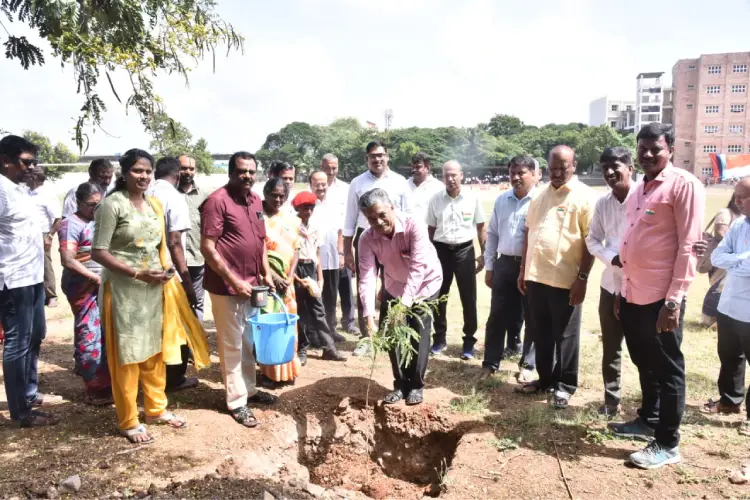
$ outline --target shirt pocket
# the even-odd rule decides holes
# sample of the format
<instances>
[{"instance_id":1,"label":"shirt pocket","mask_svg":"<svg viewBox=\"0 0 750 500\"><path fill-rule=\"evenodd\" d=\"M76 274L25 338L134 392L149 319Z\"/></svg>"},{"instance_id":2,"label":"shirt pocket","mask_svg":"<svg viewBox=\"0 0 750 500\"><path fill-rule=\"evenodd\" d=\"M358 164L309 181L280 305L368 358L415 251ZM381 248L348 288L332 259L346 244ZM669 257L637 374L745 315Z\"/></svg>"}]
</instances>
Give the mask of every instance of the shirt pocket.
<instances>
[{"instance_id":1,"label":"shirt pocket","mask_svg":"<svg viewBox=\"0 0 750 500\"><path fill-rule=\"evenodd\" d=\"M673 207L665 200L653 200L646 203L643 208L644 211L641 218L644 224L651 226L663 224L673 218Z\"/></svg>"}]
</instances>

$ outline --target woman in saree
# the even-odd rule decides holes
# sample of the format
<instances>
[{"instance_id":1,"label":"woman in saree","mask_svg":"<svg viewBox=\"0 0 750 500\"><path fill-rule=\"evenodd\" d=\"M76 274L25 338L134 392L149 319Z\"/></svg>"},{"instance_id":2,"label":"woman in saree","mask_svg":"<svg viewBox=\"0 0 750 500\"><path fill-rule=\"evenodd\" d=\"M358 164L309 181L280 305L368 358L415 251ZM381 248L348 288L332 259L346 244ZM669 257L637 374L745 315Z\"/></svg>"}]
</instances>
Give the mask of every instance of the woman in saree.
<instances>
[{"instance_id":1,"label":"woman in saree","mask_svg":"<svg viewBox=\"0 0 750 500\"><path fill-rule=\"evenodd\" d=\"M188 344L193 351L196 369L208 365L208 351L202 327L190 309L184 292L176 279L166 244L164 212L157 199L144 195L152 179L153 157L143 150L131 149L120 158L122 173L113 190L96 209L92 259L103 266L99 298L108 363L112 384L112 393L121 434L133 443L146 444L153 442L153 438L139 421L137 398L139 381L143 391L143 403L146 423L167 425L178 430L188 426L184 419L167 410L166 381L166 364L181 364L181 345Z\"/></svg>"},{"instance_id":2,"label":"woman in saree","mask_svg":"<svg viewBox=\"0 0 750 500\"><path fill-rule=\"evenodd\" d=\"M296 314L297 310L293 280L298 258L299 232L300 224L299 219L282 209L289 195L288 188L281 178L270 178L265 184L263 190L264 197L263 206L266 235L265 240L268 252L268 258L272 276L277 293L282 299L287 312ZM262 376L270 381L272 386L279 383L292 383L299 374L301 366L300 360L295 353L294 360L282 365L259 365ZM275 312L280 312L281 308L277 301L269 297L268 305L263 311L264 313Z\"/></svg>"},{"instance_id":3,"label":"woman in saree","mask_svg":"<svg viewBox=\"0 0 750 500\"><path fill-rule=\"evenodd\" d=\"M85 390L84 403L99 406L112 403L111 384L104 346L98 302L101 266L91 259L91 250L94 231L94 212L102 197L102 193L97 185L87 182L79 186L75 192L78 209L74 214L64 219L59 230L60 253L63 270L61 281L61 287L71 307L74 317L74 354L76 373L82 376Z\"/></svg>"}]
</instances>

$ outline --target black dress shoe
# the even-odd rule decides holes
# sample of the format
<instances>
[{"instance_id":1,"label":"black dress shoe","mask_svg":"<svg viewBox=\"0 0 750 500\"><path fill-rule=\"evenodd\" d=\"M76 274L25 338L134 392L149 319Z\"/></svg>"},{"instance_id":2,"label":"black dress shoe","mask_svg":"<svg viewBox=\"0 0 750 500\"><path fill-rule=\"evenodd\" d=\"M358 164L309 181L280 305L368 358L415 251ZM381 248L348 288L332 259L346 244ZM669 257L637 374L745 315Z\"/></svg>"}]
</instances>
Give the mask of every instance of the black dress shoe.
<instances>
[{"instance_id":1,"label":"black dress shoe","mask_svg":"<svg viewBox=\"0 0 750 500\"><path fill-rule=\"evenodd\" d=\"M322 356L322 360L328 361L332 361L343 362L347 361L347 357L337 351L324 351Z\"/></svg>"}]
</instances>

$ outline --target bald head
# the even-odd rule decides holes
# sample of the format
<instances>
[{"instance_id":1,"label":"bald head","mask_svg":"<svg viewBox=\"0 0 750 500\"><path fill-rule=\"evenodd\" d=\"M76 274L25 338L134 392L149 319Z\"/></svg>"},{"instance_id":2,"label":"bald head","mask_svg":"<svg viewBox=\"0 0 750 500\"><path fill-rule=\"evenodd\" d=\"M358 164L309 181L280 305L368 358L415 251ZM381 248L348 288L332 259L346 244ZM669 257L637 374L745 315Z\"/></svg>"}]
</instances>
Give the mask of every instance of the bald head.
<instances>
[{"instance_id":1,"label":"bald head","mask_svg":"<svg viewBox=\"0 0 750 500\"><path fill-rule=\"evenodd\" d=\"M740 180L739 180L734 189L734 200L741 213L747 217L750 217L750 177L746 177Z\"/></svg>"},{"instance_id":2,"label":"bald head","mask_svg":"<svg viewBox=\"0 0 750 500\"><path fill-rule=\"evenodd\" d=\"M548 161L548 168L550 183L554 189L558 189L569 181L573 176L575 172L577 164L575 153L573 149L565 145L557 145L550 151Z\"/></svg>"},{"instance_id":3,"label":"bald head","mask_svg":"<svg viewBox=\"0 0 750 500\"><path fill-rule=\"evenodd\" d=\"M461 166L456 160L450 160L444 164L442 168L443 172L443 181L446 187L446 191L451 197L455 198L460 192L461 183L463 179L463 175Z\"/></svg>"}]
</instances>

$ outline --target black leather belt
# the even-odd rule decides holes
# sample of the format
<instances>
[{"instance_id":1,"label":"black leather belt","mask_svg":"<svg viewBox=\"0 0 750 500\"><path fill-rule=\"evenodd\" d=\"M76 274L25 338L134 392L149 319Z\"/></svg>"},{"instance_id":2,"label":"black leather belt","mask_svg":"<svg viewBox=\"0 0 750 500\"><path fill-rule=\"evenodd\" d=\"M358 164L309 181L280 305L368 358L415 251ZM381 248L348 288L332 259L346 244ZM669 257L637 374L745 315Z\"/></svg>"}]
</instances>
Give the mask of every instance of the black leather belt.
<instances>
[{"instance_id":1,"label":"black leather belt","mask_svg":"<svg viewBox=\"0 0 750 500\"><path fill-rule=\"evenodd\" d=\"M516 262L520 262L522 260L522 256L515 256L511 255L499 254L498 259L508 260L512 260Z\"/></svg>"},{"instance_id":2,"label":"black leather belt","mask_svg":"<svg viewBox=\"0 0 750 500\"><path fill-rule=\"evenodd\" d=\"M315 260L311 259L300 259L299 258L298 263L303 264L314 264L315 262Z\"/></svg>"},{"instance_id":3,"label":"black leather belt","mask_svg":"<svg viewBox=\"0 0 750 500\"><path fill-rule=\"evenodd\" d=\"M436 247L440 247L446 250L451 251L458 251L464 249L468 247L473 246L473 239L463 243L457 244L448 244L440 242L435 241L434 244Z\"/></svg>"}]
</instances>

